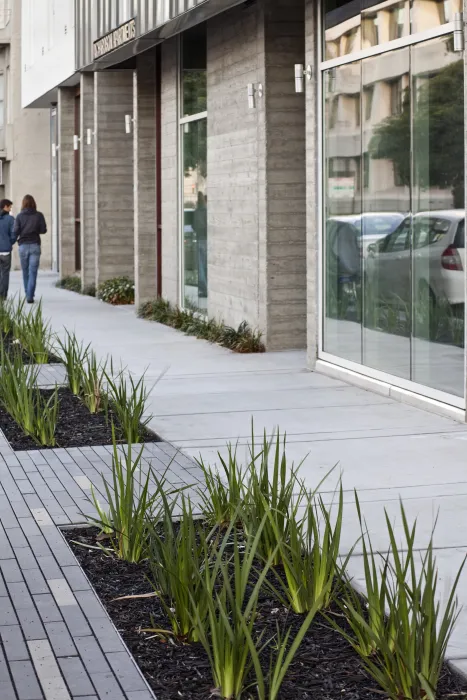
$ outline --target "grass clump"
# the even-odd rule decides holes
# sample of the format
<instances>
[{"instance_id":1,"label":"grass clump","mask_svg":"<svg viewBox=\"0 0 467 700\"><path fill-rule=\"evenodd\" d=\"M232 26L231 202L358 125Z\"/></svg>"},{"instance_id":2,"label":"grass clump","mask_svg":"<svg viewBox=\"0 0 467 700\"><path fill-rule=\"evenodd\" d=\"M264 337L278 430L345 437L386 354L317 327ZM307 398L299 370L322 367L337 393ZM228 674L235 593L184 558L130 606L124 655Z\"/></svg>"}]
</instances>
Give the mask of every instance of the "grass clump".
<instances>
[{"instance_id":1,"label":"grass clump","mask_svg":"<svg viewBox=\"0 0 467 700\"><path fill-rule=\"evenodd\" d=\"M139 308L138 317L158 322L190 335L215 343L239 353L261 353L265 351L261 333L257 330L252 329L246 321L242 322L236 329L226 326L221 320L208 319L192 309L182 309L161 298L145 303Z\"/></svg>"},{"instance_id":2,"label":"grass clump","mask_svg":"<svg viewBox=\"0 0 467 700\"><path fill-rule=\"evenodd\" d=\"M101 283L97 288L97 298L107 303L114 305L127 305L134 304L135 298L135 283L128 277L123 276L111 279Z\"/></svg>"},{"instance_id":3,"label":"grass clump","mask_svg":"<svg viewBox=\"0 0 467 700\"><path fill-rule=\"evenodd\" d=\"M114 412L127 444L136 444L140 442L147 426L152 419L152 415L147 415L147 402L150 391L145 385L145 376L137 380L130 374L126 375L121 371L116 379L111 372L105 372L110 405Z\"/></svg>"},{"instance_id":4,"label":"grass clump","mask_svg":"<svg viewBox=\"0 0 467 700\"><path fill-rule=\"evenodd\" d=\"M125 449L119 449L116 440L115 429L113 429L112 479L110 483L103 479L108 508L103 507L92 488L92 501L97 513L97 518L87 516L90 521L96 524L109 535L110 545L108 549L121 559L131 563L138 563L147 556L149 543L149 530L150 522L160 520L164 505L168 497L178 493L178 490L169 489L164 475L159 479L149 467L144 476L143 447L135 457L131 444Z\"/></svg>"},{"instance_id":5,"label":"grass clump","mask_svg":"<svg viewBox=\"0 0 467 700\"><path fill-rule=\"evenodd\" d=\"M13 333L20 342L25 351L32 357L37 364L47 364L49 361L49 354L52 337L52 332L49 323L44 320L41 301L38 305L30 309L28 313L23 312L24 304L19 304L14 317L14 326Z\"/></svg>"},{"instance_id":6,"label":"grass clump","mask_svg":"<svg viewBox=\"0 0 467 700\"><path fill-rule=\"evenodd\" d=\"M55 433L58 419L59 401L58 389L56 389L47 400L37 387L39 368L33 365L24 365L20 354L15 352L11 358L2 347L1 354L0 385L0 402L6 410L22 428L25 434L30 436L40 446L52 447L56 445Z\"/></svg>"},{"instance_id":7,"label":"grass clump","mask_svg":"<svg viewBox=\"0 0 467 700\"><path fill-rule=\"evenodd\" d=\"M369 537L362 527L364 571L367 588L365 596L358 596L348 580L341 606L353 634L340 630L361 658L367 671L379 685L386 696L392 700L436 700L437 688L449 640L460 612L456 593L465 560L456 575L445 604L441 605L439 598L439 576L434 555L433 535L425 552L417 552L415 546L416 522L410 527L402 502L400 508L403 527L403 543L398 547L394 528L386 512L386 522L390 545L385 556L374 553ZM357 497L357 505L361 525L363 521Z\"/></svg>"}]
</instances>

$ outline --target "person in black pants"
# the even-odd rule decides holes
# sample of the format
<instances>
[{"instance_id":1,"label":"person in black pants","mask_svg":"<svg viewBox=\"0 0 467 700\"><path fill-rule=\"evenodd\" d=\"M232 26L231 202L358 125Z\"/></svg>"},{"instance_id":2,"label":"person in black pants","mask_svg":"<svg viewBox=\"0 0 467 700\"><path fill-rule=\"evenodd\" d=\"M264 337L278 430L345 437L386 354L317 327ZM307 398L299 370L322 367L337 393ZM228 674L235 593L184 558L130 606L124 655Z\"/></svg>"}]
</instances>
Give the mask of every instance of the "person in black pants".
<instances>
[{"instance_id":1,"label":"person in black pants","mask_svg":"<svg viewBox=\"0 0 467 700\"><path fill-rule=\"evenodd\" d=\"M0 301L5 300L8 294L13 245L16 241L16 235L14 232L14 225L15 221L11 214L12 202L7 199L0 200Z\"/></svg>"}]
</instances>

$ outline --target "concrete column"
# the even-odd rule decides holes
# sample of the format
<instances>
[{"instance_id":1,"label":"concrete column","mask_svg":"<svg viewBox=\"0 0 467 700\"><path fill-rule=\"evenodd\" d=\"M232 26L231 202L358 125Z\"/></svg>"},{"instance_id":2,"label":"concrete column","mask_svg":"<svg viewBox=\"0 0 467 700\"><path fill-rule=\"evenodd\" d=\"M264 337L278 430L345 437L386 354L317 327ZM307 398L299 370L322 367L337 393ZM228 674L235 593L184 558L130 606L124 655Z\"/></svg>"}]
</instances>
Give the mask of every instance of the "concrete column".
<instances>
[{"instance_id":1,"label":"concrete column","mask_svg":"<svg viewBox=\"0 0 467 700\"><path fill-rule=\"evenodd\" d=\"M59 270L62 278L75 272L75 177L73 140L75 127L75 88L58 88L58 139L59 143L58 156L59 220Z\"/></svg>"},{"instance_id":2,"label":"concrete column","mask_svg":"<svg viewBox=\"0 0 467 700\"><path fill-rule=\"evenodd\" d=\"M135 283L135 303L137 307L142 303L157 296L157 218L156 165L156 55L155 51L140 55L137 60L137 69L134 73L134 96L135 118L134 141L134 174L135 196L134 219Z\"/></svg>"},{"instance_id":3,"label":"concrete column","mask_svg":"<svg viewBox=\"0 0 467 700\"><path fill-rule=\"evenodd\" d=\"M265 109L266 245L261 241L260 266L265 265L267 296L265 301L267 322L265 339L268 350L306 348L306 171L305 112L304 95L295 93L294 64L304 62L305 45L304 0L267 0L264 4Z\"/></svg>"},{"instance_id":4,"label":"concrete column","mask_svg":"<svg viewBox=\"0 0 467 700\"><path fill-rule=\"evenodd\" d=\"M162 209L162 291L163 297L174 303L180 303L180 278L179 243L180 239L179 218L178 181L178 83L178 41L176 37L163 42L161 49L162 54L161 77L161 132L161 167Z\"/></svg>"},{"instance_id":5,"label":"concrete column","mask_svg":"<svg viewBox=\"0 0 467 700\"><path fill-rule=\"evenodd\" d=\"M81 73L80 96L81 117L80 166L81 208L80 214L81 226L81 278L83 287L95 283L95 200L96 196L95 187L94 146L95 141L94 134L94 73ZM87 134L89 128L92 133L91 144L87 144Z\"/></svg>"},{"instance_id":6,"label":"concrete column","mask_svg":"<svg viewBox=\"0 0 467 700\"><path fill-rule=\"evenodd\" d=\"M133 72L129 70L119 71L99 72L95 73L94 92L94 124L95 138L94 159L96 192L95 231L95 250L96 284L111 278L125 275L133 278L134 272L134 188L133 159L133 134L125 134L125 115L133 115Z\"/></svg>"},{"instance_id":7,"label":"concrete column","mask_svg":"<svg viewBox=\"0 0 467 700\"><path fill-rule=\"evenodd\" d=\"M208 22L208 300L210 316L222 316L227 324L236 326L244 320L261 329L268 350L277 350L306 347L306 287L305 110L304 97L295 93L294 64L304 62L304 0L263 0L248 7L242 6L221 14ZM264 86L263 98L257 94L255 109L248 108L247 83Z\"/></svg>"},{"instance_id":8,"label":"concrete column","mask_svg":"<svg viewBox=\"0 0 467 700\"><path fill-rule=\"evenodd\" d=\"M317 81L319 74L315 68L313 81L306 83L306 181L307 185L306 204L307 230L307 251L306 255L307 273L307 349L309 367L313 369L316 364L318 348L319 316L319 237L318 217L320 213L318 206L318 179L322 175L318 171L319 156L318 135L318 116L320 107L317 103ZM305 65L318 66L318 51L317 38L318 34L317 19L317 4L312 0L306 0L305 15Z\"/></svg>"}]
</instances>

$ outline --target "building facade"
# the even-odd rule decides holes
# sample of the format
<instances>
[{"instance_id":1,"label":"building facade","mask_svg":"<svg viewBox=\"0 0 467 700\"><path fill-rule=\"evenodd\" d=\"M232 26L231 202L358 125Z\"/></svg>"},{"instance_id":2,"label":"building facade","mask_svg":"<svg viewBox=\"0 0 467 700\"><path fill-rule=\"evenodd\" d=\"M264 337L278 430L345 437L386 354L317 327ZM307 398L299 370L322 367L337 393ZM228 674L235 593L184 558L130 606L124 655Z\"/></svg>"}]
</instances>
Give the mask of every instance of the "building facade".
<instances>
[{"instance_id":1,"label":"building facade","mask_svg":"<svg viewBox=\"0 0 467 700\"><path fill-rule=\"evenodd\" d=\"M14 202L14 214L20 210L22 199L27 192L34 195L47 220L51 220L50 149L50 115L48 105L46 109L23 110L21 102L22 58L21 44L22 36L22 26L21 3L14 0L0 0L0 199L6 197ZM43 268L51 268L51 238L50 233L44 237L41 263ZM17 250L12 263L18 268Z\"/></svg>"},{"instance_id":2,"label":"building facade","mask_svg":"<svg viewBox=\"0 0 467 700\"><path fill-rule=\"evenodd\" d=\"M135 279L137 303L159 296L235 326L245 321L261 330L268 350L308 349L309 366L408 401L421 401L437 410L465 418L465 225L464 32L462 0L321 0L60 0L61 11L74 26L47 69L42 55L31 62L29 92L23 90L23 106L52 108L52 166L58 266L62 275L80 274L84 286L125 274ZM32 29L26 21L22 36Z\"/></svg>"}]
</instances>

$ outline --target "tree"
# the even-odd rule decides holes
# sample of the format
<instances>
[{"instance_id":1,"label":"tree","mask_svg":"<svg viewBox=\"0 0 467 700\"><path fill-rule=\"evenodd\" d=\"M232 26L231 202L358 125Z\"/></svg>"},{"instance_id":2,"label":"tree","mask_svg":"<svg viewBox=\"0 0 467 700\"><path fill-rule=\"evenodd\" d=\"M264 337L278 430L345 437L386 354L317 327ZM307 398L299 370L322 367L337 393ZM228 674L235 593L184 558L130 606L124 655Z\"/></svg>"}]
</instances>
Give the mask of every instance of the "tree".
<instances>
[{"instance_id":1,"label":"tree","mask_svg":"<svg viewBox=\"0 0 467 700\"><path fill-rule=\"evenodd\" d=\"M411 144L411 98L409 89L405 90L402 102L401 112L386 119L377 127L369 145L369 151L372 158L392 160L403 184L411 185L411 165L410 161L411 145L414 156L414 184L423 189L434 187L451 190L455 208L464 208L464 72L463 59L441 68L436 74L427 77L420 86L414 85L413 106L414 113L413 126L413 144Z\"/></svg>"}]
</instances>

